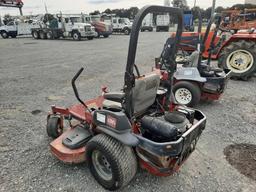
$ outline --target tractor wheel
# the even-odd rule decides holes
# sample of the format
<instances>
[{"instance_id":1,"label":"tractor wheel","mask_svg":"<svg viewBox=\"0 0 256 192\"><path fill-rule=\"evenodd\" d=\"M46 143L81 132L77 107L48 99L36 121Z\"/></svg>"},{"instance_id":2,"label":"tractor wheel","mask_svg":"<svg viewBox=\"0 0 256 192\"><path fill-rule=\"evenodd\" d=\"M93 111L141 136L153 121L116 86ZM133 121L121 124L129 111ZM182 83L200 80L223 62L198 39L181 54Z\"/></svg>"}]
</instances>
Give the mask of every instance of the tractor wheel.
<instances>
[{"instance_id":1,"label":"tractor wheel","mask_svg":"<svg viewBox=\"0 0 256 192\"><path fill-rule=\"evenodd\" d=\"M39 39L39 35L37 31L33 31L32 33L32 37L35 39Z\"/></svg>"},{"instance_id":2,"label":"tractor wheel","mask_svg":"<svg viewBox=\"0 0 256 192\"><path fill-rule=\"evenodd\" d=\"M54 139L60 136L63 132L63 128L61 126L60 121L60 117L56 116L50 116L47 120L47 125L46 127L48 136Z\"/></svg>"},{"instance_id":3,"label":"tractor wheel","mask_svg":"<svg viewBox=\"0 0 256 192\"><path fill-rule=\"evenodd\" d=\"M122 144L118 141L109 136L103 134L99 134L91 139L86 146L87 151L86 154L86 158L88 162L89 167L92 174L99 184L101 184L105 189L110 190L116 190L128 184L132 180L136 173L137 169L137 161L133 150L129 147Z\"/></svg>"},{"instance_id":4,"label":"tractor wheel","mask_svg":"<svg viewBox=\"0 0 256 192\"><path fill-rule=\"evenodd\" d=\"M81 36L79 32L73 32L72 36L73 38L73 40L80 41L81 40Z\"/></svg>"},{"instance_id":5,"label":"tractor wheel","mask_svg":"<svg viewBox=\"0 0 256 192\"><path fill-rule=\"evenodd\" d=\"M232 77L238 77L236 78L246 79L252 76L256 69L256 46L255 42L244 41L241 41L237 42L233 42L222 51L219 60L219 67L221 67L225 69L230 69L232 72Z\"/></svg>"},{"instance_id":6,"label":"tractor wheel","mask_svg":"<svg viewBox=\"0 0 256 192\"><path fill-rule=\"evenodd\" d=\"M2 38L5 39L9 38L9 36L7 32L6 31L2 31L1 34Z\"/></svg>"},{"instance_id":7,"label":"tractor wheel","mask_svg":"<svg viewBox=\"0 0 256 192\"><path fill-rule=\"evenodd\" d=\"M185 81L178 81L174 86L173 91L175 99L179 104L184 105L191 107L192 107L199 103L199 102L201 98L201 91L198 85L195 84L191 82Z\"/></svg>"}]
</instances>

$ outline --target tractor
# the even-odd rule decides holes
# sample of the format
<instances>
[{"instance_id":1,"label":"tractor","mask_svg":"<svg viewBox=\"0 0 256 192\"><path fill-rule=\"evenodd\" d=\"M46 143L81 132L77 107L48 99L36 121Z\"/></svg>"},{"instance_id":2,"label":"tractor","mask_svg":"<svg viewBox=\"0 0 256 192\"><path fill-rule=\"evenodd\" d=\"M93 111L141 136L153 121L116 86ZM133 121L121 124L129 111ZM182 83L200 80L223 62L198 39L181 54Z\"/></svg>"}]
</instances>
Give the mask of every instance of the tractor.
<instances>
[{"instance_id":1,"label":"tractor","mask_svg":"<svg viewBox=\"0 0 256 192\"><path fill-rule=\"evenodd\" d=\"M239 32L234 34L232 30L227 30L221 27L217 29L210 31L204 45L205 49L202 55L205 58L209 58L209 55L211 59L218 60L218 66L224 69L228 69L232 71L231 76L237 79L242 79L246 80L253 75L256 70L256 32L253 28L248 30ZM189 54L197 50L197 46L200 39L200 37L204 37L205 32L185 32L182 34L181 41L179 48ZM213 36L213 35L217 33L217 35L212 45L211 41ZM209 50L212 52L209 54Z\"/></svg>"},{"instance_id":2,"label":"tractor","mask_svg":"<svg viewBox=\"0 0 256 192\"><path fill-rule=\"evenodd\" d=\"M50 144L50 150L54 156L64 163L81 163L87 160L90 171L98 183L108 190L116 190L128 184L136 174L138 167L146 170L150 173L159 176L168 176L177 171L195 149L197 143L206 125L206 117L201 111L177 105L173 105L173 101L171 96L172 90L171 86L163 87L160 84L161 75L159 71L151 71L147 74L141 74L137 65L135 65L135 60L139 33L143 19L148 13L159 12L169 13L177 17L178 25L176 33L175 44L179 43L183 24L183 19L182 10L178 8L155 6L146 6L140 10L136 16L132 27L129 46L126 68L124 75L124 84L123 89L119 92L107 92L105 88L102 89L102 94L88 101L83 101L80 97L76 85L77 78L81 75L83 69L82 67L72 79L72 86L76 97L79 103L69 107L60 107L52 106L52 110L47 117L47 135L55 139ZM167 82L171 84L176 67L176 63L171 61L175 60L176 46L171 49L166 49L170 57L166 63L168 78ZM70 126L65 130L63 121L68 121Z\"/></svg>"}]
</instances>

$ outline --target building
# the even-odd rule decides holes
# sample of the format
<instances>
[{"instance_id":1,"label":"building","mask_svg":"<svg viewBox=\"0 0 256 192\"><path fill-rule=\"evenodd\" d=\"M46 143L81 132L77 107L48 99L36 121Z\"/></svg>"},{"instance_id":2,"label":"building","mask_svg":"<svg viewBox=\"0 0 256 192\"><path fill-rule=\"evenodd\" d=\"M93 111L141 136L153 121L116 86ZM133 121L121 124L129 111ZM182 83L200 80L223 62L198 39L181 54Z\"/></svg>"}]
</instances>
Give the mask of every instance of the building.
<instances>
[{"instance_id":1,"label":"building","mask_svg":"<svg viewBox=\"0 0 256 192\"><path fill-rule=\"evenodd\" d=\"M256 0L245 0L245 4L251 4L256 5Z\"/></svg>"}]
</instances>

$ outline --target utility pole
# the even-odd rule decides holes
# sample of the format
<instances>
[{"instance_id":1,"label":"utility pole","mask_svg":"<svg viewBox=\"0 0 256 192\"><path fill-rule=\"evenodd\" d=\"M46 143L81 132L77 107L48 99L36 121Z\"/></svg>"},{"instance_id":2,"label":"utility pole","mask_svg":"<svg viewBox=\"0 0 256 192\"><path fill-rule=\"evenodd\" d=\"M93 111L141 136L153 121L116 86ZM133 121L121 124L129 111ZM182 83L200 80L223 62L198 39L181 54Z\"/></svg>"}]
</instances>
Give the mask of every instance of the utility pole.
<instances>
[{"instance_id":1,"label":"utility pole","mask_svg":"<svg viewBox=\"0 0 256 192\"><path fill-rule=\"evenodd\" d=\"M211 17L213 17L215 12L215 10L216 0L213 0L212 4Z\"/></svg>"}]
</instances>

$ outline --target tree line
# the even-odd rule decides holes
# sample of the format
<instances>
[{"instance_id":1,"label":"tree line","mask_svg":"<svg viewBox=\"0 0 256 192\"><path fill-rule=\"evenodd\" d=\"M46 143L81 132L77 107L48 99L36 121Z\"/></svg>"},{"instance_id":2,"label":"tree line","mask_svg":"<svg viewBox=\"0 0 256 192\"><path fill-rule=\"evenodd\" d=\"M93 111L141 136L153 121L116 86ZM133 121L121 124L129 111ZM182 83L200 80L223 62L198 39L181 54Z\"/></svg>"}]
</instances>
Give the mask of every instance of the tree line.
<instances>
[{"instance_id":1,"label":"tree line","mask_svg":"<svg viewBox=\"0 0 256 192\"><path fill-rule=\"evenodd\" d=\"M96 10L90 13L92 15L96 15L104 13L109 14L115 14L116 16L129 18L130 19L134 19L135 15L138 13L139 9L138 7L132 7L128 9L121 8L123 9L109 9L109 8L102 12ZM215 8L215 12L220 13L225 10L235 10L235 9L243 11L243 10L248 9L252 9L256 8L256 5L248 4L236 4L231 7L226 8L219 6ZM196 6L191 9L196 20L198 17L198 12L199 10L201 14L203 19L208 19L212 16L211 15L212 8L210 7L206 9L201 8L198 6ZM189 10L189 7L185 5L179 4L175 5L178 6L185 10ZM175 6L174 3L173 5Z\"/></svg>"}]
</instances>

